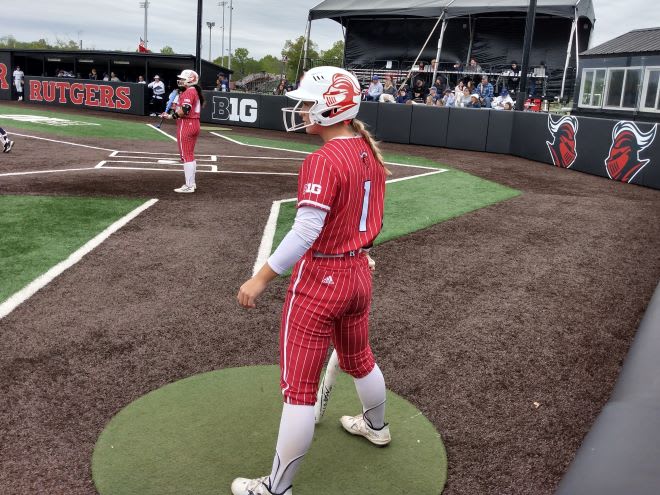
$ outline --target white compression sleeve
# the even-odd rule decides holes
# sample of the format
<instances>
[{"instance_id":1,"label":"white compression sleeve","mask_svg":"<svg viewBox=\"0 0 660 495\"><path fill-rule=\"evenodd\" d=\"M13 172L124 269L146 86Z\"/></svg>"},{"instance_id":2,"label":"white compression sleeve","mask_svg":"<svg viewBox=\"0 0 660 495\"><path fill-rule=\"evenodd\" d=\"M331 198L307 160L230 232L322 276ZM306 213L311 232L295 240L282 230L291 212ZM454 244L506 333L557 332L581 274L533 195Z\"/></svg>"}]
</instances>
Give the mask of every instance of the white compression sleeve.
<instances>
[{"instance_id":1,"label":"white compression sleeve","mask_svg":"<svg viewBox=\"0 0 660 495\"><path fill-rule=\"evenodd\" d=\"M268 258L268 263L272 270L279 274L286 272L289 269L301 258L319 236L324 224L327 212L318 208L303 206L298 209L292 229L283 239L274 253Z\"/></svg>"}]
</instances>

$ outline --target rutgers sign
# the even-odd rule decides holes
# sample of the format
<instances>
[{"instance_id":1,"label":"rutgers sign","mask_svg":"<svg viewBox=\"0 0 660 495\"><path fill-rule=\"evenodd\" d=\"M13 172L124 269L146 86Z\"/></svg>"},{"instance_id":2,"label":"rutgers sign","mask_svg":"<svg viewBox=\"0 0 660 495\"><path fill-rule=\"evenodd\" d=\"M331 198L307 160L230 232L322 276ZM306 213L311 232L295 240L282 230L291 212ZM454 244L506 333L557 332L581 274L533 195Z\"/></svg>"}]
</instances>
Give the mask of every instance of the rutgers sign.
<instances>
[{"instance_id":1,"label":"rutgers sign","mask_svg":"<svg viewBox=\"0 0 660 495\"><path fill-rule=\"evenodd\" d=\"M119 83L73 80L27 77L25 93L26 100L35 103L72 106L134 114L144 114L145 94L144 85L125 83Z\"/></svg>"}]
</instances>

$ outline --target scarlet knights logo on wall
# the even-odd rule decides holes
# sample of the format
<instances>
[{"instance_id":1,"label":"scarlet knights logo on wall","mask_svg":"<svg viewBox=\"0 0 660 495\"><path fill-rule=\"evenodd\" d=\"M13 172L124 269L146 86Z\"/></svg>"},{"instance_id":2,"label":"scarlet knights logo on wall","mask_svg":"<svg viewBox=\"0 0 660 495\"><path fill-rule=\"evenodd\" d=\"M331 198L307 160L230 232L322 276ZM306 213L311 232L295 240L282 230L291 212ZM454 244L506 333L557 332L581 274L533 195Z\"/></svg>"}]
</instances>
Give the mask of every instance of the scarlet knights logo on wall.
<instances>
[{"instance_id":1,"label":"scarlet knights logo on wall","mask_svg":"<svg viewBox=\"0 0 660 495\"><path fill-rule=\"evenodd\" d=\"M563 168L570 168L575 162L577 158L577 150L576 135L578 131L578 119L573 116L565 116L561 117L556 121L553 119L551 113L548 116L548 128L553 138L552 142L546 141L554 165Z\"/></svg>"},{"instance_id":2,"label":"scarlet knights logo on wall","mask_svg":"<svg viewBox=\"0 0 660 495\"><path fill-rule=\"evenodd\" d=\"M626 121L620 121L614 127L612 133L612 142L608 156L605 162L606 170L609 177L614 180L618 180L624 182L631 182L634 178L650 161L649 159L641 159L639 155L642 151L650 147L656 136L657 124L653 125L650 131L646 133L642 132L634 122Z\"/></svg>"}]
</instances>

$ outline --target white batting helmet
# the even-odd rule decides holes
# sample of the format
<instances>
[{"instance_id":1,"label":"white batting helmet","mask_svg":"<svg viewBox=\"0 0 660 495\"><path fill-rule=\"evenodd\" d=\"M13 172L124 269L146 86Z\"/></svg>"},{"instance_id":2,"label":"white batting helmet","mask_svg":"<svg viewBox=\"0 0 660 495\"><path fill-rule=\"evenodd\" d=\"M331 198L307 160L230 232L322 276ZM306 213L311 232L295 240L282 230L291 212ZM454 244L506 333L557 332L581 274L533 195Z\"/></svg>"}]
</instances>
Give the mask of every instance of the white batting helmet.
<instances>
[{"instance_id":1,"label":"white batting helmet","mask_svg":"<svg viewBox=\"0 0 660 495\"><path fill-rule=\"evenodd\" d=\"M286 131L294 131L315 125L328 126L353 119L358 115L361 98L361 90L357 78L349 72L337 67L324 66L311 69L305 75L297 89L286 94L286 96L299 102L293 107L282 109ZM300 116L305 113L309 114L310 123L296 122L296 116ZM306 112L301 109L304 102L312 103L311 108Z\"/></svg>"},{"instance_id":2,"label":"white batting helmet","mask_svg":"<svg viewBox=\"0 0 660 495\"><path fill-rule=\"evenodd\" d=\"M195 85L199 82L199 76L195 71L190 69L182 70L182 73L177 76L177 83L179 87L191 87Z\"/></svg>"}]
</instances>

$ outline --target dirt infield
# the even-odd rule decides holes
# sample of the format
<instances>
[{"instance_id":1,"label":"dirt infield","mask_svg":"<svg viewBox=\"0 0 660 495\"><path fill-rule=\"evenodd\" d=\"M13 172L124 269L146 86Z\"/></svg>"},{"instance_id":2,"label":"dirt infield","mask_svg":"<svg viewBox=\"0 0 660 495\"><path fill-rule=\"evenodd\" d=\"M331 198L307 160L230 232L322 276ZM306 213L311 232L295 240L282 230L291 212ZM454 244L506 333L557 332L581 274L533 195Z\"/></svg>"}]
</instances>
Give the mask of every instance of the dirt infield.
<instances>
[{"instance_id":1,"label":"dirt infield","mask_svg":"<svg viewBox=\"0 0 660 495\"><path fill-rule=\"evenodd\" d=\"M432 148L384 145L385 151L418 155L521 190L522 195L377 247L372 324L374 350L390 389L414 403L443 435L450 459L446 495L551 495L589 427L608 397L638 323L660 276L660 192L594 177L512 157ZM196 195L176 195L171 189L181 184L182 173L142 170L94 169L110 152L18 137L15 152L0 157L0 173L67 168L91 168L64 173L0 176L0 193L138 196L160 201L0 322L0 485L5 494L94 494L89 462L96 438L112 416L131 401L164 384L213 369L277 362L279 317L287 280L274 281L256 311L244 312L235 302L237 288L250 274L272 201L295 196L296 176L200 173ZM199 154L290 158L266 164L260 158L224 159L227 171L294 172L302 155L239 146L205 134L197 150ZM176 152L175 143L157 142L137 150L138 143L76 142L126 151ZM283 139L280 133L235 129L231 132ZM288 138L311 142L306 135Z\"/></svg>"}]
</instances>

